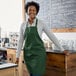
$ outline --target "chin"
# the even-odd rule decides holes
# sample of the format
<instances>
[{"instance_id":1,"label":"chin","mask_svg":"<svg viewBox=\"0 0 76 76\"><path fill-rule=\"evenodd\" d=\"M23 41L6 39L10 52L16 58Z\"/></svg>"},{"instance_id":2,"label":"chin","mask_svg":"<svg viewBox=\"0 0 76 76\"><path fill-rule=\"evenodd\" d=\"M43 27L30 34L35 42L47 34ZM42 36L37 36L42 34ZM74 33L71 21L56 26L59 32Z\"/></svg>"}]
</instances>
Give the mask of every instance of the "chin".
<instances>
[{"instance_id":1,"label":"chin","mask_svg":"<svg viewBox=\"0 0 76 76\"><path fill-rule=\"evenodd\" d=\"M36 16L32 17L29 18L33 19L36 18L34 17Z\"/></svg>"}]
</instances>

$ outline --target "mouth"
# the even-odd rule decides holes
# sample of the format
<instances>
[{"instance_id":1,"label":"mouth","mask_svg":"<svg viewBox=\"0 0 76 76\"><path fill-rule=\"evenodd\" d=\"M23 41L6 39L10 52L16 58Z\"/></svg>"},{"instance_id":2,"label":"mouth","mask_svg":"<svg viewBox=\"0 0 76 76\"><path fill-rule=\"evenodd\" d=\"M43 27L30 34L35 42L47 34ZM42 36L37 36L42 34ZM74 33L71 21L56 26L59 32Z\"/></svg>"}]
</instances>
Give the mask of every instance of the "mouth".
<instances>
[{"instance_id":1,"label":"mouth","mask_svg":"<svg viewBox=\"0 0 76 76\"><path fill-rule=\"evenodd\" d=\"M35 16L35 14L29 14L30 17L34 18Z\"/></svg>"},{"instance_id":2,"label":"mouth","mask_svg":"<svg viewBox=\"0 0 76 76\"><path fill-rule=\"evenodd\" d=\"M28 15L35 16L35 14L34 14L30 14Z\"/></svg>"}]
</instances>

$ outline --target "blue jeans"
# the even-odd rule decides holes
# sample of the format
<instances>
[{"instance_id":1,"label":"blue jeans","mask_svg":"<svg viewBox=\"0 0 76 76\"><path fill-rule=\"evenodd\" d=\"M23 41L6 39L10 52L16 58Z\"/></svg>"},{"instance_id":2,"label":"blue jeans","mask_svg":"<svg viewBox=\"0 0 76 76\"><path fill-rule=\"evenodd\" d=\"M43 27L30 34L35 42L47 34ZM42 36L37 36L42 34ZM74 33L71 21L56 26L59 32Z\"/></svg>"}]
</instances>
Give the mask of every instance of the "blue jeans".
<instances>
[{"instance_id":1,"label":"blue jeans","mask_svg":"<svg viewBox=\"0 0 76 76\"><path fill-rule=\"evenodd\" d=\"M36 74L38 75L33 74L30 74L30 76L43 76L39 74Z\"/></svg>"}]
</instances>

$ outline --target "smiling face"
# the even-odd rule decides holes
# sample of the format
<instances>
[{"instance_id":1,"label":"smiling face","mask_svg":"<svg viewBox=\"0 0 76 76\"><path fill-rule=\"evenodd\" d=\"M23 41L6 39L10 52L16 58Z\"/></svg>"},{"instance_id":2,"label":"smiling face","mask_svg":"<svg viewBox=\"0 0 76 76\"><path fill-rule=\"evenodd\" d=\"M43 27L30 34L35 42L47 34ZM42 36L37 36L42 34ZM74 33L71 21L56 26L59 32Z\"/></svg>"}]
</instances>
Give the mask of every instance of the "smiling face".
<instances>
[{"instance_id":1,"label":"smiling face","mask_svg":"<svg viewBox=\"0 0 76 76\"><path fill-rule=\"evenodd\" d=\"M34 19L36 17L37 13L36 7L32 5L28 7L28 11L27 14L28 14L30 19Z\"/></svg>"}]
</instances>

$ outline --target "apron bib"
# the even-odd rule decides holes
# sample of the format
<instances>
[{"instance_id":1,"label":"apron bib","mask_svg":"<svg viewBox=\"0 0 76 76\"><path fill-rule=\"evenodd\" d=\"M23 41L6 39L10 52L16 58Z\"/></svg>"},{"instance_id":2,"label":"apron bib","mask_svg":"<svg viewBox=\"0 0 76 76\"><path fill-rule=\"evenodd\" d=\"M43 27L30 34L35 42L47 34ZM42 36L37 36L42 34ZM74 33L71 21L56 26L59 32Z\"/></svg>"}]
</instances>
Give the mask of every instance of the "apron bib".
<instances>
[{"instance_id":1,"label":"apron bib","mask_svg":"<svg viewBox=\"0 0 76 76\"><path fill-rule=\"evenodd\" d=\"M29 73L36 74L44 74L45 73L46 61L46 53L43 42L39 36L37 29L37 24L38 20L36 18L36 22L35 26L30 27L29 28L27 23L25 33L24 35L25 41L23 52L24 50L24 57L25 63L29 72Z\"/></svg>"}]
</instances>

